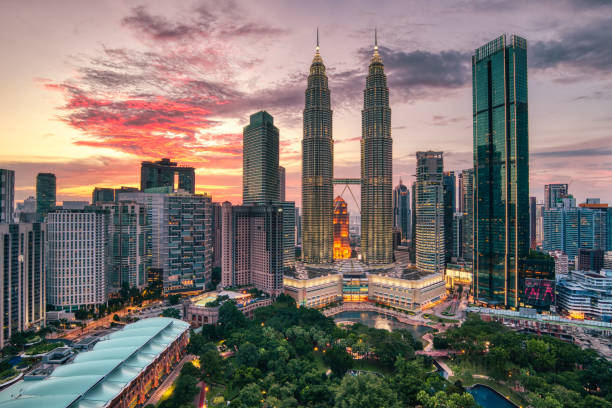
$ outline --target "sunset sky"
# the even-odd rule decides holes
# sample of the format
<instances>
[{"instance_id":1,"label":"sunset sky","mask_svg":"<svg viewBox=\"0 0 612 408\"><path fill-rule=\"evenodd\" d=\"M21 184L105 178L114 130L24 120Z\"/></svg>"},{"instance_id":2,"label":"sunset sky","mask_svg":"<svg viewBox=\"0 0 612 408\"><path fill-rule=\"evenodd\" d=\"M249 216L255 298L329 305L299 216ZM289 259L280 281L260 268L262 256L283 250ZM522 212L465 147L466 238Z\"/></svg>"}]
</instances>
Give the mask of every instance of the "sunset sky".
<instances>
[{"instance_id":1,"label":"sunset sky","mask_svg":"<svg viewBox=\"0 0 612 408\"><path fill-rule=\"evenodd\" d=\"M394 184L402 177L406 184L413 182L416 150L444 150L445 170L460 170L472 166L471 56L475 48L504 33L521 35L528 40L531 194L542 200L544 183L567 182L580 203L588 196L612 203L612 2L604 0L496 1L233 1L17 1L5 0L0 3L0 138L0 167L15 170L17 201L34 194L36 172L54 172L58 179L58 200L90 199L92 187L138 186L140 161L168 157L196 168L197 191L211 193L214 201L241 202L242 129L251 113L264 109L274 116L281 138L281 164L287 168L287 198L300 207L302 115L306 77L314 54L316 26L320 29L322 55L328 71L334 113L335 177L359 177L362 94L376 25L390 89L394 146Z\"/></svg>"}]
</instances>

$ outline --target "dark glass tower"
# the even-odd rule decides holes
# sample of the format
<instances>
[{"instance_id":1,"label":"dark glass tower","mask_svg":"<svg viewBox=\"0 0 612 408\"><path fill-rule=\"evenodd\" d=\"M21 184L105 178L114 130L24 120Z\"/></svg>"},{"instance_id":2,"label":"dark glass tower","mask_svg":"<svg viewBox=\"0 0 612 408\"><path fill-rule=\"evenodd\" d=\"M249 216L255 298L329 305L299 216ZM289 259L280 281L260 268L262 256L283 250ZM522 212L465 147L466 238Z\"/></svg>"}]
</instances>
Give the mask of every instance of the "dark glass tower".
<instances>
[{"instance_id":1,"label":"dark glass tower","mask_svg":"<svg viewBox=\"0 0 612 408\"><path fill-rule=\"evenodd\" d=\"M280 194L279 171L279 132L273 121L273 117L265 111L260 111L250 116L250 123L243 129L243 204L249 204L275 202L279 201Z\"/></svg>"},{"instance_id":2,"label":"dark glass tower","mask_svg":"<svg viewBox=\"0 0 612 408\"><path fill-rule=\"evenodd\" d=\"M443 189L444 211L444 225L445 257L445 261L449 263L453 254L454 240L453 221L456 208L456 204L455 173L452 171L448 171L443 173Z\"/></svg>"},{"instance_id":3,"label":"dark glass tower","mask_svg":"<svg viewBox=\"0 0 612 408\"><path fill-rule=\"evenodd\" d=\"M410 192L407 186L403 185L401 178L400 181L393 191L393 204L394 228L401 232L401 240L405 243L410 235Z\"/></svg>"},{"instance_id":4,"label":"dark glass tower","mask_svg":"<svg viewBox=\"0 0 612 408\"><path fill-rule=\"evenodd\" d=\"M330 105L330 93L324 63L319 53L318 34L316 52L311 65L307 88L305 92L305 106L303 116L302 167L302 230L303 258L305 263L333 263L333 150L332 127L332 111Z\"/></svg>"},{"instance_id":5,"label":"dark glass tower","mask_svg":"<svg viewBox=\"0 0 612 408\"><path fill-rule=\"evenodd\" d=\"M374 51L370 64L364 92L364 108L362 112L361 169L361 252L363 261L368 264L388 264L393 262L393 235L392 180L392 149L391 126L391 110L389 106L389 94L382 59L378 51L376 35Z\"/></svg>"},{"instance_id":6,"label":"dark glass tower","mask_svg":"<svg viewBox=\"0 0 612 408\"><path fill-rule=\"evenodd\" d=\"M48 212L52 210L56 205L56 176L52 173L38 173L36 180L36 211L40 220L43 221Z\"/></svg>"},{"instance_id":7,"label":"dark glass tower","mask_svg":"<svg viewBox=\"0 0 612 408\"><path fill-rule=\"evenodd\" d=\"M494 305L515 308L519 306L518 302L521 276L519 265L521 260L529 254L529 185L528 136L527 69L527 40L513 35L508 43L505 34L477 49L472 59L473 85L474 199L474 292L478 301Z\"/></svg>"},{"instance_id":8,"label":"dark glass tower","mask_svg":"<svg viewBox=\"0 0 612 408\"><path fill-rule=\"evenodd\" d=\"M166 187L174 191L178 188L191 194L195 194L195 170L193 167L181 166L167 158L163 158L162 160L154 162L144 161L141 164L141 191ZM178 186L175 182L175 175L178 175Z\"/></svg>"}]
</instances>

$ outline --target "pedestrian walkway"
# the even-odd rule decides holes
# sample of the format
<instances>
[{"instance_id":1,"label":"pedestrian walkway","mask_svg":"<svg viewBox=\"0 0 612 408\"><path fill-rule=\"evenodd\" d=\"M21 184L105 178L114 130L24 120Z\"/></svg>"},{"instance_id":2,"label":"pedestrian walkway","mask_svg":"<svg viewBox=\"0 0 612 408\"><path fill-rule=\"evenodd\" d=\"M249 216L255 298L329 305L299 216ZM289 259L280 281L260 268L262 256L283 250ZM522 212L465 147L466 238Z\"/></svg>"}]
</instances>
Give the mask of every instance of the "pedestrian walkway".
<instances>
[{"instance_id":1,"label":"pedestrian walkway","mask_svg":"<svg viewBox=\"0 0 612 408\"><path fill-rule=\"evenodd\" d=\"M190 354L183 357L183 358L175 368L166 378L162 384L157 388L149 398L145 405L145 406L150 404L157 405L161 398L168 388L172 385L179 375L181 370L185 363L190 362L196 357Z\"/></svg>"}]
</instances>

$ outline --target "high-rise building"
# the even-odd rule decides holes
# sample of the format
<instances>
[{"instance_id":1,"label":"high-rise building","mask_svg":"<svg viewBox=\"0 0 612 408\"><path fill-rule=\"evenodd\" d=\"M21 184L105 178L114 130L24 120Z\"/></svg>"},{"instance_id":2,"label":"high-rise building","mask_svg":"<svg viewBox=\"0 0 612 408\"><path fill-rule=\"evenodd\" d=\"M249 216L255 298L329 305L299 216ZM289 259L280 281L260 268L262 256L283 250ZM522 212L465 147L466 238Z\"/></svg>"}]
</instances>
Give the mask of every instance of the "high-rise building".
<instances>
[{"instance_id":1,"label":"high-rise building","mask_svg":"<svg viewBox=\"0 0 612 408\"><path fill-rule=\"evenodd\" d=\"M361 252L363 261L367 264L389 264L393 262L393 220L392 197L392 149L391 126L391 110L389 106L389 94L383 62L378 50L376 34L374 52L370 62L364 95L364 107L362 111L361 168Z\"/></svg>"},{"instance_id":2,"label":"high-rise building","mask_svg":"<svg viewBox=\"0 0 612 408\"><path fill-rule=\"evenodd\" d=\"M521 276L519 261L529 253L529 172L528 139L527 62L527 41L521 37L513 36L509 40L503 35L475 50L472 60L473 86L474 198L474 294L479 302L515 308L519 306L519 292Z\"/></svg>"},{"instance_id":3,"label":"high-rise building","mask_svg":"<svg viewBox=\"0 0 612 408\"><path fill-rule=\"evenodd\" d=\"M45 247L46 237L45 224L39 223L21 223L17 224L0 224L0 287L0 348L5 346L12 334L28 330L34 326L41 326L45 324L46 308L46 261Z\"/></svg>"},{"instance_id":4,"label":"high-rise building","mask_svg":"<svg viewBox=\"0 0 612 408\"><path fill-rule=\"evenodd\" d=\"M410 206L410 193L408 187L405 186L400 178L399 184L393 189L393 227L401 232L401 240L406 243L409 238L411 231L410 223L411 219Z\"/></svg>"},{"instance_id":5,"label":"high-rise building","mask_svg":"<svg viewBox=\"0 0 612 408\"><path fill-rule=\"evenodd\" d=\"M530 248L534 250L537 248L537 210L536 197L529 197L529 226L530 244Z\"/></svg>"},{"instance_id":6,"label":"high-rise building","mask_svg":"<svg viewBox=\"0 0 612 408\"><path fill-rule=\"evenodd\" d=\"M451 254L451 258L457 259L462 258L462 242L463 234L462 236L463 230L463 215L461 212L457 212L454 214L452 227L453 235L453 245Z\"/></svg>"},{"instance_id":7,"label":"high-rise building","mask_svg":"<svg viewBox=\"0 0 612 408\"><path fill-rule=\"evenodd\" d=\"M346 201L341 196L337 196L334 201L334 215L333 219L334 231L334 259L347 259L351 257L351 252L349 236L349 215Z\"/></svg>"},{"instance_id":8,"label":"high-rise building","mask_svg":"<svg viewBox=\"0 0 612 408\"><path fill-rule=\"evenodd\" d=\"M542 247L545 252L561 251L567 255L573 263L580 247L580 214L579 210L575 205L575 201L570 195L557 203L555 207L543 210L543 240Z\"/></svg>"},{"instance_id":9,"label":"high-rise building","mask_svg":"<svg viewBox=\"0 0 612 408\"><path fill-rule=\"evenodd\" d=\"M279 177L279 133L278 128L274 126L273 117L264 110L251 115L249 125L245 126L243 132L243 204L267 203L279 201L280 196L279 191L280 186Z\"/></svg>"},{"instance_id":10,"label":"high-rise building","mask_svg":"<svg viewBox=\"0 0 612 408\"><path fill-rule=\"evenodd\" d=\"M38 218L36 212L36 200L34 196L30 196L21 203L17 203L15 214L15 219L17 222L28 223L36 223Z\"/></svg>"},{"instance_id":11,"label":"high-rise building","mask_svg":"<svg viewBox=\"0 0 612 408\"><path fill-rule=\"evenodd\" d=\"M456 181L454 171L448 171L443 173L443 188L444 210L444 220L445 262L450 262L453 253L454 241L454 237L453 222L456 209L456 191L455 187Z\"/></svg>"},{"instance_id":12,"label":"high-rise building","mask_svg":"<svg viewBox=\"0 0 612 408\"><path fill-rule=\"evenodd\" d=\"M213 216L212 219L212 223L213 255L213 267L221 268L222 256L222 227L223 229L222 205L217 202L213 202L212 205Z\"/></svg>"},{"instance_id":13,"label":"high-rise building","mask_svg":"<svg viewBox=\"0 0 612 408\"><path fill-rule=\"evenodd\" d=\"M474 173L473 169L467 169L462 171L461 186L461 198L463 212L462 219L462 224L461 255L464 260L469 261L473 260L473 248L474 239L473 228L474 218L473 193Z\"/></svg>"},{"instance_id":14,"label":"high-rise building","mask_svg":"<svg viewBox=\"0 0 612 408\"><path fill-rule=\"evenodd\" d=\"M284 167L279 165L278 169L279 173L279 201L284 202L286 199L286 171Z\"/></svg>"},{"instance_id":15,"label":"high-rise building","mask_svg":"<svg viewBox=\"0 0 612 408\"><path fill-rule=\"evenodd\" d=\"M295 212L295 246L302 245L302 227L301 216L299 207L296 207Z\"/></svg>"},{"instance_id":16,"label":"high-rise building","mask_svg":"<svg viewBox=\"0 0 612 408\"><path fill-rule=\"evenodd\" d=\"M599 272L603 268L604 258L604 251L600 249L587 249L579 248L576 265L576 270L589 271Z\"/></svg>"},{"instance_id":17,"label":"high-rise building","mask_svg":"<svg viewBox=\"0 0 612 408\"><path fill-rule=\"evenodd\" d=\"M552 251L548 254L554 259L555 265L555 276L559 277L560 276L567 275L569 271L569 259L567 255L563 251L555 250L557 251Z\"/></svg>"},{"instance_id":18,"label":"high-rise building","mask_svg":"<svg viewBox=\"0 0 612 408\"><path fill-rule=\"evenodd\" d=\"M146 206L135 202L125 201L118 201L117 203L113 202L100 203L100 207L109 212L108 231L109 235L108 256L109 265L108 278L109 290L115 292L120 290L125 283L130 287L142 288L147 285L147 272L150 266L151 257L149 245L151 230L147 222Z\"/></svg>"},{"instance_id":19,"label":"high-rise building","mask_svg":"<svg viewBox=\"0 0 612 408\"><path fill-rule=\"evenodd\" d=\"M53 210L56 205L56 176L51 173L38 173L36 180L36 211L40 221L43 221L45 216L49 211Z\"/></svg>"},{"instance_id":20,"label":"high-rise building","mask_svg":"<svg viewBox=\"0 0 612 408\"><path fill-rule=\"evenodd\" d=\"M201 290L211 283L213 242L212 237L212 202L210 196L199 194L192 194L183 192L169 193L151 193L135 192L135 193L119 193L119 201L133 201L142 205L146 208L147 225L151 227L150 252L152 256L151 267L163 269L163 287L164 293Z\"/></svg>"},{"instance_id":21,"label":"high-rise building","mask_svg":"<svg viewBox=\"0 0 612 408\"><path fill-rule=\"evenodd\" d=\"M282 226L282 249L283 253L282 257L283 271L287 271L293 269L295 266L295 202L279 202L271 203L277 206L281 210L283 219Z\"/></svg>"},{"instance_id":22,"label":"high-rise building","mask_svg":"<svg viewBox=\"0 0 612 408\"><path fill-rule=\"evenodd\" d=\"M411 207L412 211L411 212L411 223L410 246L410 252L409 250L410 261L412 264L416 264L416 223L417 225L416 216L416 182L413 182L411 188L411 193L412 198Z\"/></svg>"},{"instance_id":23,"label":"high-rise building","mask_svg":"<svg viewBox=\"0 0 612 408\"><path fill-rule=\"evenodd\" d=\"M544 207L544 203L537 203L536 206L536 247L542 247L543 243L544 227L543 223Z\"/></svg>"},{"instance_id":24,"label":"high-rise building","mask_svg":"<svg viewBox=\"0 0 612 408\"><path fill-rule=\"evenodd\" d=\"M222 287L252 285L272 296L277 296L283 291L283 223L285 219L282 206L275 204L248 205L234 206L227 202L222 206L223 230Z\"/></svg>"},{"instance_id":25,"label":"high-rise building","mask_svg":"<svg viewBox=\"0 0 612 408\"><path fill-rule=\"evenodd\" d=\"M141 182L140 187L141 191L146 192L147 190L156 189L167 187L174 191L182 190L195 195L195 170L193 167L181 166L167 158L163 158L157 162L143 161L141 164ZM175 182L175 178L178 178L178 183Z\"/></svg>"},{"instance_id":26,"label":"high-rise building","mask_svg":"<svg viewBox=\"0 0 612 408\"><path fill-rule=\"evenodd\" d=\"M463 172L459 172L457 175L457 195L458 193L457 200L457 212L462 213L463 213L464 192L463 181Z\"/></svg>"},{"instance_id":27,"label":"high-rise building","mask_svg":"<svg viewBox=\"0 0 612 408\"><path fill-rule=\"evenodd\" d=\"M0 223L14 223L14 213L15 175L14 170L0 169Z\"/></svg>"},{"instance_id":28,"label":"high-rise building","mask_svg":"<svg viewBox=\"0 0 612 408\"><path fill-rule=\"evenodd\" d=\"M435 273L444 272L446 250L445 244L443 166L443 152L426 151L428 152L417 152L416 187L416 265L418 269L425 272Z\"/></svg>"},{"instance_id":29,"label":"high-rise building","mask_svg":"<svg viewBox=\"0 0 612 408\"><path fill-rule=\"evenodd\" d=\"M95 187L92 193L92 202L91 200L92 205L96 205L104 203L109 203L114 202L115 198L115 189L111 188L105 188Z\"/></svg>"},{"instance_id":30,"label":"high-rise building","mask_svg":"<svg viewBox=\"0 0 612 408\"><path fill-rule=\"evenodd\" d=\"M556 204L559 200L568 196L568 184L547 184L544 188L544 205L545 209L548 209L556 207Z\"/></svg>"},{"instance_id":31,"label":"high-rise building","mask_svg":"<svg viewBox=\"0 0 612 408\"><path fill-rule=\"evenodd\" d=\"M64 310L73 311L85 306L92 307L106 302L108 292L109 236L108 232L109 220L109 211L91 206L82 210L66 210L61 207L57 207L48 213L46 218L48 242L47 303L51 305L57 310Z\"/></svg>"},{"instance_id":32,"label":"high-rise building","mask_svg":"<svg viewBox=\"0 0 612 408\"><path fill-rule=\"evenodd\" d=\"M318 37L318 32L316 52L311 65L305 93L305 106L303 114L302 167L302 246L304 263L312 264L329 263L333 262L333 153L332 112L330 102L330 94L325 66L319 52Z\"/></svg>"}]
</instances>

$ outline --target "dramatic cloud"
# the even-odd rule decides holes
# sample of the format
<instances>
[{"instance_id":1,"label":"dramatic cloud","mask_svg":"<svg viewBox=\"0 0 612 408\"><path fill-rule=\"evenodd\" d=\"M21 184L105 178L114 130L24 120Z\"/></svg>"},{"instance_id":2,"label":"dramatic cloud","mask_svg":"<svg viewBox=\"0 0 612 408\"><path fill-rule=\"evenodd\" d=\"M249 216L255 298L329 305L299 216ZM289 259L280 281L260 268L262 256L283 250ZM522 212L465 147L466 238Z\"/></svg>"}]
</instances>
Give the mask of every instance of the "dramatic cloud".
<instances>
[{"instance_id":1,"label":"dramatic cloud","mask_svg":"<svg viewBox=\"0 0 612 408\"><path fill-rule=\"evenodd\" d=\"M529 63L531 67L538 69L556 68L561 67L570 68L586 77L585 73L599 73L609 75L612 68L612 54L609 48L612 43L612 18L602 18L561 33L558 39L533 43L529 49L530 56Z\"/></svg>"}]
</instances>

